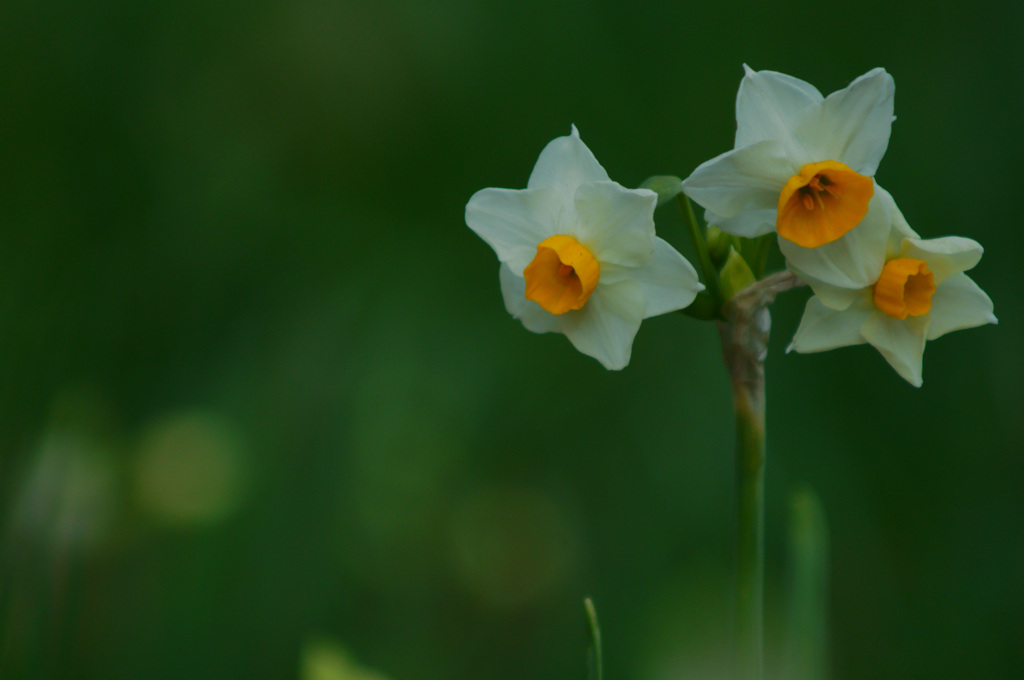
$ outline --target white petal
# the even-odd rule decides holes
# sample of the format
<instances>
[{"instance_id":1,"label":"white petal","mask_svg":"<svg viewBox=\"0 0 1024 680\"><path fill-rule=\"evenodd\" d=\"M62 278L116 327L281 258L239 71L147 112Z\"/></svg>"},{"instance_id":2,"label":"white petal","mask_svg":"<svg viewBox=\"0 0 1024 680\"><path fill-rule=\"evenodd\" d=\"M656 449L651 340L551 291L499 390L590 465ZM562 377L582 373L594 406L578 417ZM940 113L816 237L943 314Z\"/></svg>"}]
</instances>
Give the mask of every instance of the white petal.
<instances>
[{"instance_id":1,"label":"white petal","mask_svg":"<svg viewBox=\"0 0 1024 680\"><path fill-rule=\"evenodd\" d=\"M704 210L704 219L706 224L711 225L717 225L721 223L727 219L716 214L710 210Z\"/></svg>"},{"instance_id":2,"label":"white petal","mask_svg":"<svg viewBox=\"0 0 1024 680\"><path fill-rule=\"evenodd\" d=\"M905 321L890 317L881 312L877 312L862 325L861 330L863 337L879 351L899 375L916 387L920 387L922 383L922 364L926 338L928 334L928 315L920 317L908 317Z\"/></svg>"},{"instance_id":3,"label":"white petal","mask_svg":"<svg viewBox=\"0 0 1024 680\"><path fill-rule=\"evenodd\" d=\"M848 308L859 298L863 297L866 293L870 293L871 289L867 287L859 289L839 287L814 278L794 267L791 263L787 263L788 268L802 281L810 287L820 302L825 306L841 312Z\"/></svg>"},{"instance_id":4,"label":"white petal","mask_svg":"<svg viewBox=\"0 0 1024 680\"><path fill-rule=\"evenodd\" d=\"M789 267L810 285L814 281L820 281L838 287L859 290L876 282L885 264L886 246L891 229L891 222L886 202L873 197L869 204L868 213L860 224L836 241L814 248L804 248L780 236L777 241Z\"/></svg>"},{"instance_id":5,"label":"white petal","mask_svg":"<svg viewBox=\"0 0 1024 680\"><path fill-rule=\"evenodd\" d=\"M640 285L633 281L623 281L612 284L599 284L583 309L565 314L566 322L562 329L577 350L595 358L609 370L620 370L628 364L631 354L631 345L640 325L644 310L643 292Z\"/></svg>"},{"instance_id":6,"label":"white petal","mask_svg":"<svg viewBox=\"0 0 1024 680\"><path fill-rule=\"evenodd\" d=\"M983 247L973 239L951 236L931 239L918 239L910 238L904 239L901 256L923 260L927 263L928 269L933 272L936 285L940 284L949 277L970 269L977 265L983 254Z\"/></svg>"},{"instance_id":7,"label":"white petal","mask_svg":"<svg viewBox=\"0 0 1024 680\"><path fill-rule=\"evenodd\" d=\"M860 330L863 323L875 313L873 307L863 304L852 305L847 310L841 311L826 307L816 296L812 296L808 301L799 326L787 351L796 351L804 353L825 351L840 347L857 345L865 342Z\"/></svg>"},{"instance_id":8,"label":"white petal","mask_svg":"<svg viewBox=\"0 0 1024 680\"><path fill-rule=\"evenodd\" d=\"M797 135L817 157L807 161L835 160L845 163L857 172L872 177L888 145L893 118L894 83L892 77L881 68L876 68L854 80L849 87L831 94L819 106L806 109L795 127Z\"/></svg>"},{"instance_id":9,"label":"white petal","mask_svg":"<svg viewBox=\"0 0 1024 680\"><path fill-rule=\"evenodd\" d=\"M649 265L631 270L632 279L640 284L644 297L644 318L650 317L686 308L692 303L697 293L705 288L699 282L697 273L692 265L668 243L656 236L653 261Z\"/></svg>"},{"instance_id":10,"label":"white petal","mask_svg":"<svg viewBox=\"0 0 1024 680\"><path fill-rule=\"evenodd\" d=\"M745 210L730 218L723 218L712 215L715 219L708 219L708 223L719 228L724 232L738 236L752 238L773 232L776 226L777 212L777 206L768 208L753 208Z\"/></svg>"},{"instance_id":11,"label":"white petal","mask_svg":"<svg viewBox=\"0 0 1024 680\"><path fill-rule=\"evenodd\" d=\"M547 237L565 231L559 231L564 225L559 224L559 202L549 189L516 190L488 188L474 193L466 207L466 224L494 249L500 261L508 264L515 271L521 273L535 256L537 245Z\"/></svg>"},{"instance_id":12,"label":"white petal","mask_svg":"<svg viewBox=\"0 0 1024 680\"><path fill-rule=\"evenodd\" d=\"M777 214L777 205L773 207L752 208L744 210L733 216L728 218L720 216L709 210L705 210L704 215L705 222L709 225L718 227L727 233L748 238L752 238L773 232L775 230Z\"/></svg>"},{"instance_id":13,"label":"white petal","mask_svg":"<svg viewBox=\"0 0 1024 680\"><path fill-rule=\"evenodd\" d=\"M744 65L746 73L740 84L736 105L737 131L735 141L735 149L760 141L771 139L788 139L792 137L794 127L800 113L808 107L822 101L822 96L818 90L808 83L788 75L771 71L753 71Z\"/></svg>"},{"instance_id":14,"label":"white petal","mask_svg":"<svg viewBox=\"0 0 1024 680\"><path fill-rule=\"evenodd\" d=\"M889 192L876 183L874 199L884 202L890 212L891 230L886 247L886 261L900 256L904 238L919 238L918 234L911 228Z\"/></svg>"},{"instance_id":15,"label":"white petal","mask_svg":"<svg viewBox=\"0 0 1024 680\"><path fill-rule=\"evenodd\" d=\"M636 266L650 262L654 249L655 228L653 214L657 204L657 194L647 189L628 189L612 181L583 183L575 193L574 205L578 220L575 233L570 233L592 252L600 264L611 263L629 266Z\"/></svg>"},{"instance_id":16,"label":"white petal","mask_svg":"<svg viewBox=\"0 0 1024 680\"><path fill-rule=\"evenodd\" d=\"M993 313L993 303L987 295L976 283L963 273L957 273L946 279L937 289L932 298L932 306L929 314L931 319L928 335L929 340L935 339L949 332L998 322Z\"/></svg>"},{"instance_id":17,"label":"white petal","mask_svg":"<svg viewBox=\"0 0 1024 680\"><path fill-rule=\"evenodd\" d=\"M501 290L507 311L515 318L520 320L527 329L536 333L558 332L562 330L563 320L560 316L549 313L533 301L525 298L525 281L523 277L513 272L504 262L500 268L499 274Z\"/></svg>"},{"instance_id":18,"label":"white petal","mask_svg":"<svg viewBox=\"0 0 1024 680\"><path fill-rule=\"evenodd\" d=\"M725 153L700 165L683 183L684 192L697 203L723 218L731 218L747 208L777 208L779 195L786 182L800 169L786 158L780 142L768 140Z\"/></svg>"},{"instance_id":19,"label":"white petal","mask_svg":"<svg viewBox=\"0 0 1024 680\"><path fill-rule=\"evenodd\" d=\"M580 184L591 181L608 181L609 176L590 150L582 141L574 124L570 135L554 139L543 149L532 172L527 185L529 189L540 187L554 187L562 195L571 198Z\"/></svg>"}]
</instances>

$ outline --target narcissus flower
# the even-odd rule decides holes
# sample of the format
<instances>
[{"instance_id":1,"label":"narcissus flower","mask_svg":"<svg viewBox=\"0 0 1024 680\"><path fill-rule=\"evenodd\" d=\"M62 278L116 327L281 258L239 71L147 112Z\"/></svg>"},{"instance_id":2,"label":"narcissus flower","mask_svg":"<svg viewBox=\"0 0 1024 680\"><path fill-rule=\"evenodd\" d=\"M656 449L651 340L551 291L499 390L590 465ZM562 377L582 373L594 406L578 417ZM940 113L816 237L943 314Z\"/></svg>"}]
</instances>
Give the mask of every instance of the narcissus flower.
<instances>
[{"instance_id":1,"label":"narcissus flower","mask_svg":"<svg viewBox=\"0 0 1024 680\"><path fill-rule=\"evenodd\" d=\"M921 239L912 231L890 197L886 194L881 197L893 222L888 245L871 263L856 263L835 267L833 263L805 261L814 273L808 274L789 266L810 285L816 294L808 300L802 320L788 351L817 352L844 346L868 343L875 347L901 376L916 387L922 385L922 362L925 343L952 331L997 322L991 300L964 272L974 267L982 257L983 247L971 239L956 237Z\"/></svg>"},{"instance_id":2,"label":"narcissus flower","mask_svg":"<svg viewBox=\"0 0 1024 680\"><path fill-rule=\"evenodd\" d=\"M894 80L880 67L860 76L848 87L824 98L812 85L790 76L770 71L754 72L747 67L736 102L737 129L734 149L700 165L682 185L686 194L706 209L707 222L737 236L756 237L776 230L780 237L806 249L841 241L866 217L875 191L873 176L888 144L893 118ZM876 246L884 245L886 234L859 234L859 244L844 241L835 248L861 247L866 238Z\"/></svg>"},{"instance_id":3,"label":"narcissus flower","mask_svg":"<svg viewBox=\"0 0 1024 680\"><path fill-rule=\"evenodd\" d=\"M541 153L524 190L487 188L475 193L466 206L466 224L494 249L500 262L501 288L507 310L534 333L563 332L578 350L597 359L608 369L621 369L629 363L632 343L642 319L687 307L702 288L694 268L669 244L655 235L653 216L658 196L648 189L627 189L612 180L581 139L574 125L571 135L552 140Z\"/></svg>"}]
</instances>

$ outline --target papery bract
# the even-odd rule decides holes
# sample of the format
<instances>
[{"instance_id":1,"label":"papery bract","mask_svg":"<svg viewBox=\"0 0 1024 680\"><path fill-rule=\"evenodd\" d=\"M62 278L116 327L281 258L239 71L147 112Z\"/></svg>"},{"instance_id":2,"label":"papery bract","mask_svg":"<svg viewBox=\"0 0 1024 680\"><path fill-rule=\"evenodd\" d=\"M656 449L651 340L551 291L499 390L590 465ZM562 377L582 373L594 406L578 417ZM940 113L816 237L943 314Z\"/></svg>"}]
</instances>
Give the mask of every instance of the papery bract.
<instances>
[{"instance_id":1,"label":"papery bract","mask_svg":"<svg viewBox=\"0 0 1024 680\"><path fill-rule=\"evenodd\" d=\"M466 206L466 224L494 249L499 259L501 288L507 310L533 332L563 332L578 350L597 359L608 369L621 369L629 363L632 343L642 319L687 307L702 288L694 269L672 246L655 235L653 216L658 196L648 189L628 189L611 180L573 127L570 135L552 140L541 153L524 190L487 188L475 193Z\"/></svg>"}]
</instances>

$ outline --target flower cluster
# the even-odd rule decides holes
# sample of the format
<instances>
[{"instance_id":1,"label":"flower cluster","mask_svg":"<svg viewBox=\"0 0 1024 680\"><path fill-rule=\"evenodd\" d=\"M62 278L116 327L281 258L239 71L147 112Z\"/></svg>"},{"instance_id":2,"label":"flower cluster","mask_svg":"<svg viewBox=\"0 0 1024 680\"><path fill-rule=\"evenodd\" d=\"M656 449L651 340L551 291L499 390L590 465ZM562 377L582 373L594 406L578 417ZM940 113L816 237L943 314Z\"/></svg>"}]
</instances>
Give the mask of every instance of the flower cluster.
<instances>
[{"instance_id":1,"label":"flower cluster","mask_svg":"<svg viewBox=\"0 0 1024 680\"><path fill-rule=\"evenodd\" d=\"M796 78L770 71L747 70L739 89L736 106L737 128L734 149L700 165L683 183L684 193L705 208L708 223L738 237L754 237L775 231L788 268L814 290L789 350L812 352L865 343L872 344L904 379L920 387L925 342L955 330L996 322L991 300L964 272L979 263L983 248L971 239L955 237L922 239L910 228L891 196L872 179L888 144L893 118L894 80L882 69L871 70L847 87L824 98L813 86Z\"/></svg>"},{"instance_id":2,"label":"flower cluster","mask_svg":"<svg viewBox=\"0 0 1024 680\"><path fill-rule=\"evenodd\" d=\"M814 290L789 350L812 352L865 343L873 345L905 380L920 387L925 342L952 331L996 322L990 298L964 273L979 262L983 248L968 238L923 239L910 228L890 194L873 180L887 147L893 120L894 79L877 67L827 97L804 81L780 73L745 69L736 102L737 130L733 149L700 165L685 181L674 179L673 194L681 191L704 208L707 224L735 237L752 239L775 232L789 270ZM563 332L578 350L595 358L611 370L626 366L641 319L689 307L703 288L693 267L669 244L655 235L653 215L659 196L649 189L629 189L611 180L573 127L570 135L554 139L542 152L524 190L486 188L473 195L466 207L466 223L495 250L499 260L501 288L507 310L533 332Z\"/></svg>"}]
</instances>

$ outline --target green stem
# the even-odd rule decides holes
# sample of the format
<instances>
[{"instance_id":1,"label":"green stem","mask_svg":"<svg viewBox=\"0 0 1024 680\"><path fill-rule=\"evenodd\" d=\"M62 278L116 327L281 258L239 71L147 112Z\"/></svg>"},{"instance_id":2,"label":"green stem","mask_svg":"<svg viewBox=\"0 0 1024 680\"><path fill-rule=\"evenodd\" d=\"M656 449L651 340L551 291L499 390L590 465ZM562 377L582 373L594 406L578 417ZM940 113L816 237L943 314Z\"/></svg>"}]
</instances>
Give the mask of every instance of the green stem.
<instances>
[{"instance_id":1,"label":"green stem","mask_svg":"<svg viewBox=\"0 0 1024 680\"><path fill-rule=\"evenodd\" d=\"M704 233L697 221L690 200L681 192L675 197L681 211L702 272L707 289L714 299L718 308L725 302L722 298L721 288L718 273L711 260Z\"/></svg>"},{"instance_id":2,"label":"green stem","mask_svg":"<svg viewBox=\"0 0 1024 680\"><path fill-rule=\"evenodd\" d=\"M748 263L757 279L763 278L769 249L774 235L767 234L748 241L750 250L749 254ZM747 257L746 252L743 256Z\"/></svg>"}]
</instances>

